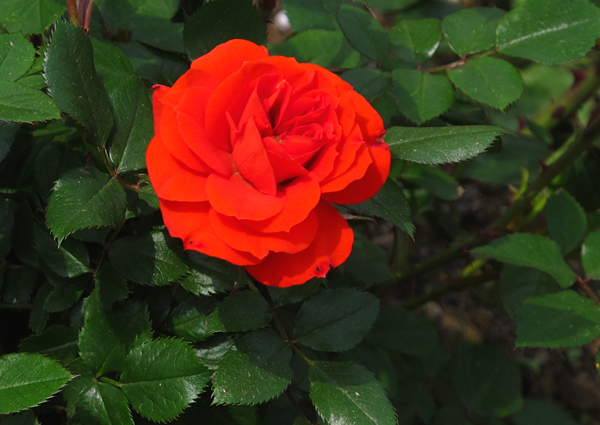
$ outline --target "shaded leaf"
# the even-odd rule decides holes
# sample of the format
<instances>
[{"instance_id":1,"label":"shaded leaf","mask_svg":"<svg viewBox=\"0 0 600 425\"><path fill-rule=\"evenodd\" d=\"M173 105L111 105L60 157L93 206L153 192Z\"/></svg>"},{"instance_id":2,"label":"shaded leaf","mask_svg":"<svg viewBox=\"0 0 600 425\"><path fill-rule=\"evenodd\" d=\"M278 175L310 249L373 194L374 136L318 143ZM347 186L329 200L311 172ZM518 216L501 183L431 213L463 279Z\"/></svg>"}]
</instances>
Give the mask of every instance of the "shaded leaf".
<instances>
[{"instance_id":1,"label":"shaded leaf","mask_svg":"<svg viewBox=\"0 0 600 425\"><path fill-rule=\"evenodd\" d=\"M109 256L114 267L129 280L146 285L166 285L176 280L187 272L187 267L181 258L181 248L171 239L166 236L164 232L158 231L153 231L148 233L120 238L110 247Z\"/></svg>"},{"instance_id":2,"label":"shaded leaf","mask_svg":"<svg viewBox=\"0 0 600 425\"><path fill-rule=\"evenodd\" d=\"M350 274L358 280L367 284L383 283L394 278L389 266L388 254L381 248L360 233L356 232L355 234L353 246L350 256L344 265L344 269Z\"/></svg>"},{"instance_id":3,"label":"shaded leaf","mask_svg":"<svg viewBox=\"0 0 600 425\"><path fill-rule=\"evenodd\" d=\"M371 328L376 319L379 308L379 300L375 297L368 293L348 288L339 288L320 292L304 302L299 311L295 322L294 339L299 343L317 350L328 351L345 351L359 343Z\"/></svg>"},{"instance_id":4,"label":"shaded leaf","mask_svg":"<svg viewBox=\"0 0 600 425\"><path fill-rule=\"evenodd\" d=\"M475 346L462 353L451 363L449 371L451 382L458 395L468 409L485 416L494 416L503 417L521 410L523 402L521 395L521 378L517 364L506 356L501 348L496 346Z\"/></svg>"},{"instance_id":5,"label":"shaded leaf","mask_svg":"<svg viewBox=\"0 0 600 425\"><path fill-rule=\"evenodd\" d=\"M101 307L106 310L110 310L113 304L126 298L129 292L129 289L125 279L110 263L104 263L96 275L96 281L94 290L97 294Z\"/></svg>"},{"instance_id":6,"label":"shaded leaf","mask_svg":"<svg viewBox=\"0 0 600 425\"><path fill-rule=\"evenodd\" d=\"M252 3L244 0L229 0L223 1L205 2L187 22L184 29L184 39L185 47L191 59L195 59L207 53L220 44L232 39L246 39L260 45L266 43L266 27Z\"/></svg>"},{"instance_id":7,"label":"shaded leaf","mask_svg":"<svg viewBox=\"0 0 600 425\"><path fill-rule=\"evenodd\" d=\"M177 336L192 342L202 341L214 333L210 328L209 316L215 308L216 304L214 299L207 297L201 297L189 296L176 307L171 312L168 324L172 332Z\"/></svg>"},{"instance_id":8,"label":"shaded leaf","mask_svg":"<svg viewBox=\"0 0 600 425\"><path fill-rule=\"evenodd\" d=\"M538 297L529 298L517 311L517 333L516 346L547 347L551 348L583 345L600 336L600 310L592 300L582 297L573 291L564 291L557 293L549 294Z\"/></svg>"},{"instance_id":9,"label":"shaded leaf","mask_svg":"<svg viewBox=\"0 0 600 425\"><path fill-rule=\"evenodd\" d=\"M87 250L84 244L79 241L69 239L64 241L59 247L55 240L39 225L35 229L34 238L36 250L46 265L53 271L60 276L69 278L78 276L92 271L89 266L89 259Z\"/></svg>"},{"instance_id":10,"label":"shaded leaf","mask_svg":"<svg viewBox=\"0 0 600 425\"><path fill-rule=\"evenodd\" d=\"M338 26L335 18L335 14L342 2L341 0L286 0L285 7L288 17L293 29L299 32L311 29L337 30Z\"/></svg>"},{"instance_id":11,"label":"shaded leaf","mask_svg":"<svg viewBox=\"0 0 600 425\"><path fill-rule=\"evenodd\" d=\"M216 311L211 314L210 323L210 330L213 332L227 332L244 331L256 329L267 326L271 320L270 307L263 297L251 291L241 291L228 296L224 301L220 303Z\"/></svg>"},{"instance_id":12,"label":"shaded leaf","mask_svg":"<svg viewBox=\"0 0 600 425\"><path fill-rule=\"evenodd\" d=\"M189 69L189 63L181 59L179 55L172 54L152 48L136 42L131 42L127 43L121 43L119 46L126 54L136 74L143 78L155 83L165 84L172 87L175 81Z\"/></svg>"},{"instance_id":13,"label":"shaded leaf","mask_svg":"<svg viewBox=\"0 0 600 425\"><path fill-rule=\"evenodd\" d=\"M459 197L459 185L456 179L438 167L413 163L408 163L405 168L402 174L402 179L422 187L432 194L440 198L447 200L453 200Z\"/></svg>"},{"instance_id":14,"label":"shaded leaf","mask_svg":"<svg viewBox=\"0 0 600 425\"><path fill-rule=\"evenodd\" d=\"M195 251L188 251L187 253L190 260L190 274L181 280L181 285L186 289L198 296L230 291L233 287L236 281L240 279L241 272L239 267L228 262L214 257L210 257Z\"/></svg>"},{"instance_id":15,"label":"shaded leaf","mask_svg":"<svg viewBox=\"0 0 600 425\"><path fill-rule=\"evenodd\" d=\"M54 325L44 330L40 335L32 335L22 340L19 346L19 351L22 352L44 354L60 361L64 364L68 364L78 355L77 340L77 330L71 327L59 325Z\"/></svg>"},{"instance_id":16,"label":"shaded leaf","mask_svg":"<svg viewBox=\"0 0 600 425\"><path fill-rule=\"evenodd\" d=\"M549 231L551 236L559 245L563 253L566 254L575 248L583 238L587 229L587 222L584 210L577 202L567 191L563 190L553 195L547 200L544 211Z\"/></svg>"},{"instance_id":17,"label":"shaded leaf","mask_svg":"<svg viewBox=\"0 0 600 425\"><path fill-rule=\"evenodd\" d=\"M391 82L389 75L379 70L370 68L356 68L343 73L341 78L353 86L354 90L360 94L368 100L371 100L381 95L388 90Z\"/></svg>"},{"instance_id":18,"label":"shaded leaf","mask_svg":"<svg viewBox=\"0 0 600 425\"><path fill-rule=\"evenodd\" d=\"M496 240L486 246L474 249L471 253L481 256L489 256L503 262L519 266L525 266L535 268L548 273L553 276L562 287L570 287L575 280L576 275L563 259L559 246L553 241L540 235L521 233L507 236Z\"/></svg>"},{"instance_id":19,"label":"shaded leaf","mask_svg":"<svg viewBox=\"0 0 600 425\"><path fill-rule=\"evenodd\" d=\"M352 204L348 207L358 213L367 215L380 217L394 224L411 236L413 235L414 227L411 221L411 214L409 205L402 189L397 183L390 179L388 179L376 195L368 200L358 204Z\"/></svg>"},{"instance_id":20,"label":"shaded leaf","mask_svg":"<svg viewBox=\"0 0 600 425\"><path fill-rule=\"evenodd\" d=\"M380 23L372 16L367 12L359 8L344 4L337 10L337 21L342 31L349 42L355 49L369 58L381 62L387 54L389 46L389 40L387 35Z\"/></svg>"},{"instance_id":21,"label":"shaded leaf","mask_svg":"<svg viewBox=\"0 0 600 425\"><path fill-rule=\"evenodd\" d=\"M522 410L516 414L513 418L515 425L579 425L571 416L546 400L526 399Z\"/></svg>"},{"instance_id":22,"label":"shaded leaf","mask_svg":"<svg viewBox=\"0 0 600 425\"><path fill-rule=\"evenodd\" d=\"M135 346L151 338L152 334L151 327L146 306L139 303L131 302L121 305L113 311L109 312L103 310L97 295L94 291L87 300L84 312L84 323L79 335L79 347L82 359L95 375L110 372L119 372L123 370L127 353Z\"/></svg>"},{"instance_id":23,"label":"shaded leaf","mask_svg":"<svg viewBox=\"0 0 600 425\"><path fill-rule=\"evenodd\" d=\"M250 332L246 334L235 343L236 349L228 351L219 363L219 367L213 378L213 395L215 403L232 404L257 404L268 400L280 394L291 382L293 374L290 364L292 352L287 342L279 337L273 330L267 329Z\"/></svg>"}]
</instances>

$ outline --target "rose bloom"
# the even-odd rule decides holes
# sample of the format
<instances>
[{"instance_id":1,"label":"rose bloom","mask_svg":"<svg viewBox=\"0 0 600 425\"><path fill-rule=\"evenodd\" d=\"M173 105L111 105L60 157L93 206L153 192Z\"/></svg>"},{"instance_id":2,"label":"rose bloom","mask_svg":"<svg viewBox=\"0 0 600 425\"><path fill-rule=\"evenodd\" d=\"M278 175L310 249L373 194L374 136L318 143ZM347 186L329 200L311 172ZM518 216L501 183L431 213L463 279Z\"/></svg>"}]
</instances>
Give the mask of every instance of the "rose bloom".
<instances>
[{"instance_id":1,"label":"rose bloom","mask_svg":"<svg viewBox=\"0 0 600 425\"><path fill-rule=\"evenodd\" d=\"M381 140L384 130L382 119L367 101L336 75L319 66L299 63L291 58L269 55L265 48L243 40L231 40L192 62L191 68L170 88L156 84L153 99L155 134L147 150L147 164L151 182L158 196L165 224L171 235L183 240L184 247L242 266L259 281L267 285L282 287L301 284L314 277L324 277L330 268L342 264L350 254L353 242L353 233L347 222L332 205L359 203L374 195L384 183L389 173L390 159L389 147Z\"/></svg>"}]
</instances>

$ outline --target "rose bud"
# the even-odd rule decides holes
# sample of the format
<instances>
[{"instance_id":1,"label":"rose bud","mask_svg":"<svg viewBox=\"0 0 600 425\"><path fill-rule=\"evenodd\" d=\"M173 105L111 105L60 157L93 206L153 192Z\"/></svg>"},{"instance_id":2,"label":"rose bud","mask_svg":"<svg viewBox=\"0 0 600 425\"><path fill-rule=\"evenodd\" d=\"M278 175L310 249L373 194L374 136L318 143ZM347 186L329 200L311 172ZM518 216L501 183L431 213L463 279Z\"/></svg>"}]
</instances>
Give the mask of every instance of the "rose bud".
<instances>
[{"instance_id":1,"label":"rose bud","mask_svg":"<svg viewBox=\"0 0 600 425\"><path fill-rule=\"evenodd\" d=\"M244 40L231 40L192 62L191 67L171 88L156 85L153 97L155 135L147 150L147 164L151 182L159 198L165 225L172 236L182 239L185 249L195 250L242 266L259 281L267 285L285 287L304 283L314 277L324 277L330 269L343 263L350 254L353 242L353 232L346 221L331 204L359 203L373 196L384 183L389 173L390 149L382 140L384 129L382 119L367 101L336 75L317 65L300 63L291 58L269 55L265 48Z\"/></svg>"}]
</instances>

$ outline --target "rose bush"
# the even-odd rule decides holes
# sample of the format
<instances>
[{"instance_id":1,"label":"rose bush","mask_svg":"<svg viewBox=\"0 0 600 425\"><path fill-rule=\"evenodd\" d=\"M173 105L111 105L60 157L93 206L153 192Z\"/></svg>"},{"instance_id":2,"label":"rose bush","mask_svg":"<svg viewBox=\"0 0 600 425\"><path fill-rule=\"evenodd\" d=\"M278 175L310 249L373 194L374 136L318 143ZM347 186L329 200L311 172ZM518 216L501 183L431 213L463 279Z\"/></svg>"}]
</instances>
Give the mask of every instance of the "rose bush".
<instances>
[{"instance_id":1,"label":"rose bush","mask_svg":"<svg viewBox=\"0 0 600 425\"><path fill-rule=\"evenodd\" d=\"M300 63L289 57L270 56L265 48L243 40L232 40L217 47L209 53L193 61L191 68L171 88L156 85L153 98L155 133L147 151L147 162L150 179L159 198L164 221L171 235L182 239L185 247L244 266L249 273L264 284L283 287L304 283L312 277L324 277L330 268L342 264L351 252L354 234L346 221L330 203L349 204L361 202L376 194L388 176L390 161L389 147L383 142L384 127L380 117L367 101L336 75L316 65Z\"/></svg>"}]
</instances>

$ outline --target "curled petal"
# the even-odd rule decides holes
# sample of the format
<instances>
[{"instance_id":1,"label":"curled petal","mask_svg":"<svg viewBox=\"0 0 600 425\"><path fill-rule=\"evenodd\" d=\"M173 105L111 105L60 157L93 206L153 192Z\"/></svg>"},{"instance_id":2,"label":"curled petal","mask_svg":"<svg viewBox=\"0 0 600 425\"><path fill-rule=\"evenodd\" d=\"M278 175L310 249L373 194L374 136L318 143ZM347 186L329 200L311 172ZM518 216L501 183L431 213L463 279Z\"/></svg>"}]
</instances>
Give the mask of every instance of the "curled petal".
<instances>
[{"instance_id":1,"label":"curled petal","mask_svg":"<svg viewBox=\"0 0 600 425\"><path fill-rule=\"evenodd\" d=\"M242 220L247 226L257 231L268 233L277 232L288 232L292 227L305 220L318 203L321 195L320 185L311 174L297 179L288 184L283 188L286 198L286 202L281 212L269 219L260 221Z\"/></svg>"},{"instance_id":2,"label":"curled petal","mask_svg":"<svg viewBox=\"0 0 600 425\"><path fill-rule=\"evenodd\" d=\"M157 196L162 199L174 201L205 201L209 199L206 192L206 185L207 175L195 171L190 169L184 164L174 158L166 148L160 136L155 136L149 144L146 154L146 160L150 178Z\"/></svg>"},{"instance_id":3,"label":"curled petal","mask_svg":"<svg viewBox=\"0 0 600 425\"><path fill-rule=\"evenodd\" d=\"M269 286L286 287L301 284L314 277L324 277L331 267L337 267L345 261L351 252L353 241L353 232L343 217L338 213L336 209L327 202L321 201L315 209L318 219L318 231L316 237L308 248L295 254L279 253L271 253L262 261L256 265L246 266L246 270L259 281Z\"/></svg>"},{"instance_id":4,"label":"curled petal","mask_svg":"<svg viewBox=\"0 0 600 425\"><path fill-rule=\"evenodd\" d=\"M180 202L160 200L160 206L162 211L165 224L171 236L179 238L183 240L184 249L191 249L205 254L223 259L237 265L243 266L253 264L257 264L260 260L248 252L238 251L232 248L221 240L210 225L209 218L209 212L210 206L208 202Z\"/></svg>"},{"instance_id":5,"label":"curled petal","mask_svg":"<svg viewBox=\"0 0 600 425\"><path fill-rule=\"evenodd\" d=\"M221 240L234 249L250 253L254 256L262 259L267 256L270 252L278 252L295 253L306 249L314 239L317 232L317 221L316 214L312 213L302 222L293 227L289 232L265 233L258 232L246 226L240 221L233 217L224 216L212 209L209 213L211 226Z\"/></svg>"},{"instance_id":6,"label":"curled petal","mask_svg":"<svg viewBox=\"0 0 600 425\"><path fill-rule=\"evenodd\" d=\"M322 184L321 188L323 194L331 192L339 192L353 182L363 178L373 162L365 143L363 143L359 148L353 162L347 171Z\"/></svg>"},{"instance_id":7,"label":"curled petal","mask_svg":"<svg viewBox=\"0 0 600 425\"><path fill-rule=\"evenodd\" d=\"M284 193L278 191L274 196L264 194L255 188L237 172L228 178L223 177L217 174L212 174L208 177L206 189L208 195L209 201L213 208L222 214L229 216L234 216L239 219L256 220L264 220L274 216L282 210L286 202L286 198Z\"/></svg>"},{"instance_id":8,"label":"curled petal","mask_svg":"<svg viewBox=\"0 0 600 425\"><path fill-rule=\"evenodd\" d=\"M346 188L341 191L323 194L323 198L333 203L340 204L352 204L362 202L375 195L384 183L389 173L391 158L389 147L384 143L375 141L368 144L368 151L373 161L363 178L350 183Z\"/></svg>"}]
</instances>

